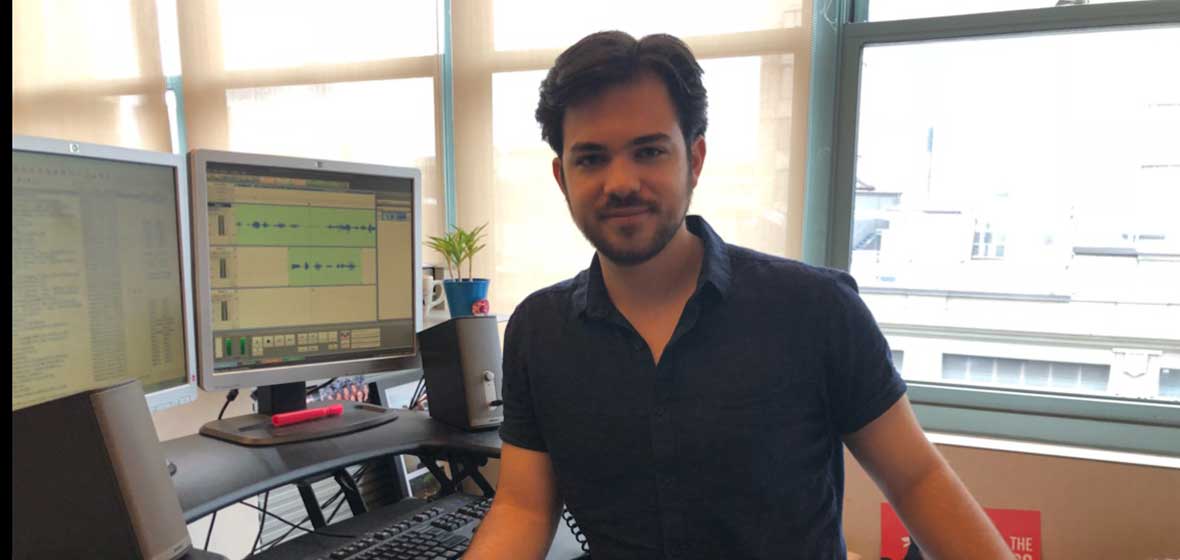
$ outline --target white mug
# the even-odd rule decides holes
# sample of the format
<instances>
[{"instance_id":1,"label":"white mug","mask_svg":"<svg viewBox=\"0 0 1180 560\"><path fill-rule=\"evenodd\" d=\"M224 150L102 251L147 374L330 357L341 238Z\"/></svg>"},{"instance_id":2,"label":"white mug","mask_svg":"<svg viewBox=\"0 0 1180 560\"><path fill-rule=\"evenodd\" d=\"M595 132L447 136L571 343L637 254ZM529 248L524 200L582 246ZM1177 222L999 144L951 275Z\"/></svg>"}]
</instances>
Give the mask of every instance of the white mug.
<instances>
[{"instance_id":1,"label":"white mug","mask_svg":"<svg viewBox=\"0 0 1180 560\"><path fill-rule=\"evenodd\" d=\"M440 307L445 301L445 294L444 283L440 280L435 280L431 275L424 275L422 279L423 308L424 316L429 314L430 310Z\"/></svg>"}]
</instances>

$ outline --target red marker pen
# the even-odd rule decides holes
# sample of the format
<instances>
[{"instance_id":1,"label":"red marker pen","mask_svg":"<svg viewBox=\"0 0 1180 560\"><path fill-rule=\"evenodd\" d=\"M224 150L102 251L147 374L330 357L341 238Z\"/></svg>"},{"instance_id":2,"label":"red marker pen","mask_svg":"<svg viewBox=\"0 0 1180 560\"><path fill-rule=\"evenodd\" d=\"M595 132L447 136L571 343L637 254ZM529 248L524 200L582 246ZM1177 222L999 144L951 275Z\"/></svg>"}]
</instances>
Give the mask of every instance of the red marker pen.
<instances>
[{"instance_id":1,"label":"red marker pen","mask_svg":"<svg viewBox=\"0 0 1180 560\"><path fill-rule=\"evenodd\" d=\"M276 414L272 416L271 420L273 427L280 427L331 416L341 415L344 407L340 404L335 404L329 406Z\"/></svg>"}]
</instances>

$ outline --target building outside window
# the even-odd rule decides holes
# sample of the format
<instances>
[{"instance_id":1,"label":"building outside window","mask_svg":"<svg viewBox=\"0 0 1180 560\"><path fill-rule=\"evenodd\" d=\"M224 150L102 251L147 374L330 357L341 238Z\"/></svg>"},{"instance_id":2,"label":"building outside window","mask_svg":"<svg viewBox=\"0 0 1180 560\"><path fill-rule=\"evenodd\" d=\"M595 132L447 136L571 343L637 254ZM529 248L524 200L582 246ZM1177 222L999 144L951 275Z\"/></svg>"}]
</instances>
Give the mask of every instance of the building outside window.
<instances>
[{"instance_id":1,"label":"building outside window","mask_svg":"<svg viewBox=\"0 0 1180 560\"><path fill-rule=\"evenodd\" d=\"M1176 451L1176 445L1152 447L1132 423L1180 429L1180 397L1174 374L1180 367L1180 223L1174 215L1180 204L1180 73L1162 70L1180 63L1180 17L1175 4L1157 2L1059 3L1049 0L964 1L876 0L853 3L853 22L843 28L834 203L827 264L849 269L891 346L905 351L905 378L920 409L954 410L926 427L1090 445ZM1060 417L1064 414L1106 422L1127 422L1122 442L1099 443L1082 429L1044 428L1069 423L1052 419L1025 433L969 425L970 409ZM882 206L879 193L890 193L892 204Z\"/></svg>"}]
</instances>

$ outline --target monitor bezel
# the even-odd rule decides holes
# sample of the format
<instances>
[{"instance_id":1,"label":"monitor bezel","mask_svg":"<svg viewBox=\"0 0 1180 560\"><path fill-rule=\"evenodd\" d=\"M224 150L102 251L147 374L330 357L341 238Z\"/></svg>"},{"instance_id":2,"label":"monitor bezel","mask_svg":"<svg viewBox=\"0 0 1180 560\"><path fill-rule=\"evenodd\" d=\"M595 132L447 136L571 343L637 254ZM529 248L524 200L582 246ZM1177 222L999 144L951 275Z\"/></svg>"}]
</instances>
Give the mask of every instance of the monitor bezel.
<instances>
[{"instance_id":1,"label":"monitor bezel","mask_svg":"<svg viewBox=\"0 0 1180 560\"><path fill-rule=\"evenodd\" d=\"M413 302L411 306L415 334L422 329L421 281L422 251L421 228L421 171L414 168L354 162L202 149L193 149L188 154L193 235L194 279L198 341L197 361L198 383L203 390L212 391L268 386L349 376L378 374L420 367L420 360L417 336L413 337L412 351L393 355L314 363L285 365L263 370L243 370L215 373L214 364L208 223L207 216L207 168L210 163L283 168L297 170L359 174L412 180L412 218Z\"/></svg>"},{"instance_id":2,"label":"monitor bezel","mask_svg":"<svg viewBox=\"0 0 1180 560\"><path fill-rule=\"evenodd\" d=\"M121 162L152 165L172 168L174 173L179 251L185 349L185 381L182 385L145 394L149 410L154 412L193 402L197 399L198 376L197 371L196 329L193 298L192 273L192 244L190 220L190 202L189 183L185 159L182 155L44 137L12 135L13 150Z\"/></svg>"}]
</instances>

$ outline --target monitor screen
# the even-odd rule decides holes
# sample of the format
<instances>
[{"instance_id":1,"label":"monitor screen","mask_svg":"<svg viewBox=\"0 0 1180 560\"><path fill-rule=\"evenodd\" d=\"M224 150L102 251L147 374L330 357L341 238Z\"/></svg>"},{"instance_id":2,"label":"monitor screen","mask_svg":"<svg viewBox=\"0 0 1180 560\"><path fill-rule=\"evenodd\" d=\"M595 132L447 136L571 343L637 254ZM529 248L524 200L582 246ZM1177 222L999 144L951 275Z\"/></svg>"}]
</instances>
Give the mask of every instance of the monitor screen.
<instances>
[{"instance_id":1,"label":"monitor screen","mask_svg":"<svg viewBox=\"0 0 1180 560\"><path fill-rule=\"evenodd\" d=\"M368 374L416 366L416 328L419 318L420 254L418 208L420 197L420 172L414 169L285 157L197 150L190 153L196 246L198 252L196 277L201 350L200 383L207 390L277 385L309 380Z\"/></svg>"},{"instance_id":2,"label":"monitor screen","mask_svg":"<svg viewBox=\"0 0 1180 560\"><path fill-rule=\"evenodd\" d=\"M13 245L12 386L13 410L132 378L140 380L152 411L195 400L195 355L192 324L187 183L183 156L48 139L13 136L12 241Z\"/></svg>"}]
</instances>

